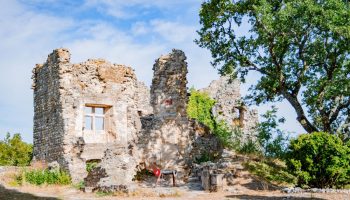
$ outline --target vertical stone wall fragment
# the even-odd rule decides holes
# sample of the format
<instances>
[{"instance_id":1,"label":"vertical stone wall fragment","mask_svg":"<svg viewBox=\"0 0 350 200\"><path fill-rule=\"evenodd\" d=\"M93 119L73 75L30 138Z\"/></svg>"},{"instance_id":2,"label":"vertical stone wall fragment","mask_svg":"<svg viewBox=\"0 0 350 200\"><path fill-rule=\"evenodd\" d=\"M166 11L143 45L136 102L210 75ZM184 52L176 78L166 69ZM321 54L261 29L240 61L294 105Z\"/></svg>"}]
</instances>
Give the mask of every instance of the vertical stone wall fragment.
<instances>
[{"instance_id":1,"label":"vertical stone wall fragment","mask_svg":"<svg viewBox=\"0 0 350 200\"><path fill-rule=\"evenodd\" d=\"M60 73L61 69L69 65L70 57L70 53L65 49L56 49L48 57L46 62L43 64L37 64L33 70L33 74L34 106L34 114L33 141L34 147L33 152L34 160L43 160L48 162L59 161L62 165L66 165L64 158L64 139L65 135L64 126L65 126L64 121L62 102L62 98L60 93L61 85L61 78Z\"/></svg>"},{"instance_id":2,"label":"vertical stone wall fragment","mask_svg":"<svg viewBox=\"0 0 350 200\"><path fill-rule=\"evenodd\" d=\"M208 87L201 90L202 91L208 93L211 98L215 99L216 103L213 108L212 111L217 120L226 122L227 125L233 129L238 127L243 131L242 140L244 142L249 138L254 140L256 132L255 129L258 122L258 115L257 110L251 110L243 104L240 92L240 80L230 80L230 77L224 76L219 79L212 81Z\"/></svg>"},{"instance_id":3,"label":"vertical stone wall fragment","mask_svg":"<svg viewBox=\"0 0 350 200\"><path fill-rule=\"evenodd\" d=\"M151 89L151 104L153 108L154 115L142 119L143 123L143 129L140 135L139 146L142 150L143 160L147 162L155 162L164 169L175 169L182 173L186 173L186 167L190 161L191 141L191 131L186 113L187 95L187 81L186 77L187 73L187 63L185 62L186 56L181 50L173 50L170 54L163 56L156 60L153 68L154 72Z\"/></svg>"}]
</instances>

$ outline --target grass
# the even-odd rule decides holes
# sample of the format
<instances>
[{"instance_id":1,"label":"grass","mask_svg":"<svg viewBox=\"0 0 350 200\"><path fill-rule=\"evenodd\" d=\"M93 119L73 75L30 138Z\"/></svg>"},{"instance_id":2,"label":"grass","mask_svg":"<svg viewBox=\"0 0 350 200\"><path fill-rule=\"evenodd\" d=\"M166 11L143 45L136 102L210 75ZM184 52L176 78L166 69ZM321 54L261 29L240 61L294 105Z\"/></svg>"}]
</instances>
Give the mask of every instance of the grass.
<instances>
[{"instance_id":1,"label":"grass","mask_svg":"<svg viewBox=\"0 0 350 200\"><path fill-rule=\"evenodd\" d=\"M97 191L96 194L98 197L111 196L115 194L112 192L107 192Z\"/></svg>"},{"instance_id":2,"label":"grass","mask_svg":"<svg viewBox=\"0 0 350 200\"><path fill-rule=\"evenodd\" d=\"M78 182L80 183L72 184L72 187L78 190L81 190L85 188L85 182L83 181Z\"/></svg>"},{"instance_id":3,"label":"grass","mask_svg":"<svg viewBox=\"0 0 350 200\"><path fill-rule=\"evenodd\" d=\"M285 164L283 161L276 159L270 159L264 158L266 159L258 159L250 160L244 163L243 164L246 169L252 174L257 176L263 180L276 185L283 186L287 187L295 185L297 180L296 177L289 173Z\"/></svg>"},{"instance_id":4,"label":"grass","mask_svg":"<svg viewBox=\"0 0 350 200\"><path fill-rule=\"evenodd\" d=\"M16 176L15 175L15 180L17 181L20 186L24 183L28 183L34 185L44 185L42 184L50 185L54 184L59 185L67 185L71 184L71 179L68 173L64 171L58 170L51 171L46 169L42 170L43 169L33 169L28 171L26 170L23 171Z\"/></svg>"},{"instance_id":5,"label":"grass","mask_svg":"<svg viewBox=\"0 0 350 200\"><path fill-rule=\"evenodd\" d=\"M177 190L176 190L172 193L163 193L159 194L159 197L163 198L176 197L181 197L181 193Z\"/></svg>"}]
</instances>

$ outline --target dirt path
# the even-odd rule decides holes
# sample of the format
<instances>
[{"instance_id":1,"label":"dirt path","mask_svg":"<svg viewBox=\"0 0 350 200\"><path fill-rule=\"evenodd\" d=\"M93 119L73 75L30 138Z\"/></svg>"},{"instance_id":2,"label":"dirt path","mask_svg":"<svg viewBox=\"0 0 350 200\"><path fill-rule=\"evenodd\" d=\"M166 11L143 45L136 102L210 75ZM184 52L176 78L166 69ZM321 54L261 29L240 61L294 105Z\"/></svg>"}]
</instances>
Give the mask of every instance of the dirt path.
<instances>
[{"instance_id":1,"label":"dirt path","mask_svg":"<svg viewBox=\"0 0 350 200\"><path fill-rule=\"evenodd\" d=\"M326 199L349 200L350 196L347 194L310 194L312 193L296 194L290 195L281 193L277 191L260 191L232 192L228 191L216 193L208 193L201 191L193 191L187 192L180 189L176 189L179 191L178 196L170 197L163 196L165 197L153 196L156 194L155 189L151 188L152 189L147 188L143 190L143 193L138 194L142 196L132 196L128 197L122 196L100 196L96 194L87 194L68 188L60 188L60 189L51 187L35 188L36 190L28 191L30 188L25 187L16 189L8 189L0 185L0 200L57 200L61 199L68 200L88 200L92 199L105 200L119 199L138 200L149 200L172 199L177 200L181 199L196 200L218 200L222 199L226 200L243 199L264 199L271 200L294 199L298 200L305 199ZM164 188L158 188L158 190L164 190Z\"/></svg>"},{"instance_id":2,"label":"dirt path","mask_svg":"<svg viewBox=\"0 0 350 200\"><path fill-rule=\"evenodd\" d=\"M248 173L243 173L241 177L235 179L233 186L225 188L224 191L216 193L210 193L202 190L199 182L195 181L176 187L170 187L170 184L163 182L161 186L156 188L152 187L153 181L137 184L129 195L119 194L110 195L95 193L85 193L76 189L71 186L41 186L43 187L27 185L18 187L12 187L8 185L10 176L0 172L0 200L83 200L91 200L95 199L100 200L114 200L118 199L137 200L157 200L172 199L177 200L181 199L192 200L222 200L249 199L264 199L271 200L294 199L298 200L305 199L314 199L319 200L323 199L346 200L350 200L350 194L309 193L291 194L282 193L276 188L266 185L250 176Z\"/></svg>"}]
</instances>

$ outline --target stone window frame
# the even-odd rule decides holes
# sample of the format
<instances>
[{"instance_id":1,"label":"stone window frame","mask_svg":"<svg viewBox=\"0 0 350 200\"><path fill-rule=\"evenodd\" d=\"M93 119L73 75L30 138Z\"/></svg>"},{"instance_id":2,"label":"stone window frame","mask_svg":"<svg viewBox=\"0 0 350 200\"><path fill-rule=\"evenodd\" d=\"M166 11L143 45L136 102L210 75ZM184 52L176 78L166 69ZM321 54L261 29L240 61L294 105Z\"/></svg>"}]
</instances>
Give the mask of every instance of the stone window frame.
<instances>
[{"instance_id":1,"label":"stone window frame","mask_svg":"<svg viewBox=\"0 0 350 200\"><path fill-rule=\"evenodd\" d=\"M85 104L84 109L84 114L83 131L84 131L103 134L107 129L107 122L106 124L107 118L106 120L107 116L106 116L108 109L112 106L100 104ZM96 130L96 118L103 118L103 129L101 130ZM87 116L91 117L91 124L89 124L93 127L90 129L86 129L86 118ZM97 114L95 111L96 108L102 108L103 110L103 114ZM85 109L88 107L92 109L92 112L90 113L86 113Z\"/></svg>"}]
</instances>

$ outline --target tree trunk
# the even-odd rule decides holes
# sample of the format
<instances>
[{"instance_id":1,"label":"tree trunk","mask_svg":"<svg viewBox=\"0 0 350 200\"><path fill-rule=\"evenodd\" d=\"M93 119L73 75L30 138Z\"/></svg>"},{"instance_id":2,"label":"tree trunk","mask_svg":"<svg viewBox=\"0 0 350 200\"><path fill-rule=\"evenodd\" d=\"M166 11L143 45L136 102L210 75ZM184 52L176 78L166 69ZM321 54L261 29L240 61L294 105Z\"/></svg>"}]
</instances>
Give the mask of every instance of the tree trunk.
<instances>
[{"instance_id":1,"label":"tree trunk","mask_svg":"<svg viewBox=\"0 0 350 200\"><path fill-rule=\"evenodd\" d=\"M302 126L308 133L317 132L318 132L318 129L309 121L305 115L304 111L301 105L298 101L296 96L292 96L292 95L285 91L282 91L282 94L294 108L297 114L297 118L296 118Z\"/></svg>"}]
</instances>

